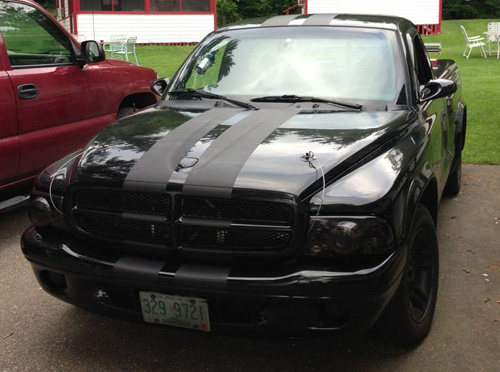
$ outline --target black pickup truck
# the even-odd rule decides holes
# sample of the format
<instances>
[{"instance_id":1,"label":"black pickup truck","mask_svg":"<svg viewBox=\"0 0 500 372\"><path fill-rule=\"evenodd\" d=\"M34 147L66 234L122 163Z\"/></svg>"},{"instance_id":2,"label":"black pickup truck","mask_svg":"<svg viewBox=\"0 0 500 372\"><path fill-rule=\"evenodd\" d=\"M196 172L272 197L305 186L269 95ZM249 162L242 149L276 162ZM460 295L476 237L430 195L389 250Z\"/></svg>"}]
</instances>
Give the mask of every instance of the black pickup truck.
<instances>
[{"instance_id":1,"label":"black pickup truck","mask_svg":"<svg viewBox=\"0 0 500 372\"><path fill-rule=\"evenodd\" d=\"M409 20L394 17L324 14L274 17L223 28L208 35L191 54L170 81L158 80L151 86L164 96L156 106L115 122L92 140L85 149L57 162L39 175L31 199L30 217L33 224L22 236L22 248L44 290L60 299L95 312L116 317L201 330L291 336L364 331L373 327L397 343L416 344L425 338L431 326L438 288L438 246L435 232L442 193L459 193L467 114L456 64L448 60L438 61L433 69L415 26Z\"/></svg>"}]
</instances>

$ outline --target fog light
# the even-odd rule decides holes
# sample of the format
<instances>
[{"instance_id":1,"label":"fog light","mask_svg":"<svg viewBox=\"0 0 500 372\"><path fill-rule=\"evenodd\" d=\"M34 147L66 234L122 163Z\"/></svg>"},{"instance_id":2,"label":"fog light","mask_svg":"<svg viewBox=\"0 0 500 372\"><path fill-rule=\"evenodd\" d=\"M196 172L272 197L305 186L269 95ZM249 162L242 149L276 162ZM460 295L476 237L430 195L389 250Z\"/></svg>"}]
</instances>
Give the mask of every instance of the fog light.
<instances>
[{"instance_id":1,"label":"fog light","mask_svg":"<svg viewBox=\"0 0 500 372\"><path fill-rule=\"evenodd\" d=\"M39 228L48 226L53 222L52 211L49 202L45 198L41 197L37 197L32 201L30 206L29 217L34 226Z\"/></svg>"},{"instance_id":2,"label":"fog light","mask_svg":"<svg viewBox=\"0 0 500 372\"><path fill-rule=\"evenodd\" d=\"M40 278L43 285L48 291L53 292L63 290L67 288L67 283L64 275L49 271L44 270L40 272Z\"/></svg>"}]
</instances>

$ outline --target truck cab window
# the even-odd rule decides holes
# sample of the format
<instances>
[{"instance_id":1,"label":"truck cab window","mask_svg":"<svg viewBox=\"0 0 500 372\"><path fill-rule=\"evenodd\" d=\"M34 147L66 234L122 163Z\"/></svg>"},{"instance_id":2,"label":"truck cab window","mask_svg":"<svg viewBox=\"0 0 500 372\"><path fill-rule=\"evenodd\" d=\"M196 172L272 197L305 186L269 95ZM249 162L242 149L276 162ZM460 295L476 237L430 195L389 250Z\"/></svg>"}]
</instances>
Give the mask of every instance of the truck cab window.
<instances>
[{"instance_id":1,"label":"truck cab window","mask_svg":"<svg viewBox=\"0 0 500 372\"><path fill-rule=\"evenodd\" d=\"M48 18L41 12L35 8L27 5L16 3L8 3L0 1L0 31L3 37L11 64L13 68L20 67L61 64L65 64L74 62L74 58L70 41L58 27Z\"/></svg>"},{"instance_id":2,"label":"truck cab window","mask_svg":"<svg viewBox=\"0 0 500 372\"><path fill-rule=\"evenodd\" d=\"M426 49L422 42L420 37L418 35L414 37L415 57L415 67L418 80L420 85L424 85L430 81L433 77L432 71L430 65Z\"/></svg>"}]
</instances>

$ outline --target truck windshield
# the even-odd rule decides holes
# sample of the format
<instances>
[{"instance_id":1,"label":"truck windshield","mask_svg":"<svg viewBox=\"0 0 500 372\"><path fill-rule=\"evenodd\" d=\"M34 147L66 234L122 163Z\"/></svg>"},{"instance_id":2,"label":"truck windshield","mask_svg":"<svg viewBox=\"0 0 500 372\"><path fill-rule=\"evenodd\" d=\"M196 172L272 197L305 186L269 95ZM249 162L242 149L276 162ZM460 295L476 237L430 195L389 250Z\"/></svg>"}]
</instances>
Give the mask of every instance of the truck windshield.
<instances>
[{"instance_id":1,"label":"truck windshield","mask_svg":"<svg viewBox=\"0 0 500 372\"><path fill-rule=\"evenodd\" d=\"M311 96L357 103L369 101L396 103L404 86L404 80L400 61L398 57L395 33L387 30L341 27L277 27L275 28L257 28L234 30L215 34L203 42L180 69L171 86L172 91L186 89L202 90L224 96L239 96L249 100L256 97L292 95L299 96Z\"/></svg>"}]
</instances>

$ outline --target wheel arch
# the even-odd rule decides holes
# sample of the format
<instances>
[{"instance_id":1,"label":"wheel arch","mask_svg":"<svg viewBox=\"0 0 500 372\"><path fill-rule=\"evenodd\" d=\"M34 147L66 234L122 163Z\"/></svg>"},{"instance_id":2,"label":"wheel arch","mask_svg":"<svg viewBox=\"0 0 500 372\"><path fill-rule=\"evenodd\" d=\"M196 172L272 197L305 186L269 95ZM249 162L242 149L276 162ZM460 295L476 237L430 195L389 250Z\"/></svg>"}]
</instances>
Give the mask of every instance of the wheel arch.
<instances>
[{"instance_id":1,"label":"wheel arch","mask_svg":"<svg viewBox=\"0 0 500 372\"><path fill-rule=\"evenodd\" d=\"M462 120L462 129L460 133L461 133L461 150L463 150L465 146L466 137L467 123L467 108L464 104L464 108Z\"/></svg>"},{"instance_id":2,"label":"wheel arch","mask_svg":"<svg viewBox=\"0 0 500 372\"><path fill-rule=\"evenodd\" d=\"M157 102L157 98L152 92L150 93L142 92L144 93L137 93L131 94L122 99L119 106L117 111L123 108L128 107L134 108L141 109L154 104Z\"/></svg>"},{"instance_id":3,"label":"wheel arch","mask_svg":"<svg viewBox=\"0 0 500 372\"><path fill-rule=\"evenodd\" d=\"M422 204L430 213L434 222L435 226L437 226L438 212L438 187L436 178L432 177L423 191L420 198L415 206L415 211L418 204Z\"/></svg>"},{"instance_id":4,"label":"wheel arch","mask_svg":"<svg viewBox=\"0 0 500 372\"><path fill-rule=\"evenodd\" d=\"M467 125L467 107L461 100L458 104L455 122L456 126L456 131L455 146L461 151L465 148L465 144Z\"/></svg>"},{"instance_id":5,"label":"wheel arch","mask_svg":"<svg viewBox=\"0 0 500 372\"><path fill-rule=\"evenodd\" d=\"M421 204L428 210L432 217L435 226L437 226L439 197L438 196L438 184L436 178L433 174L422 180L423 175L421 174L417 180L413 182L409 196L406 210L405 227L405 237L410 232L415 219L418 205Z\"/></svg>"}]
</instances>

